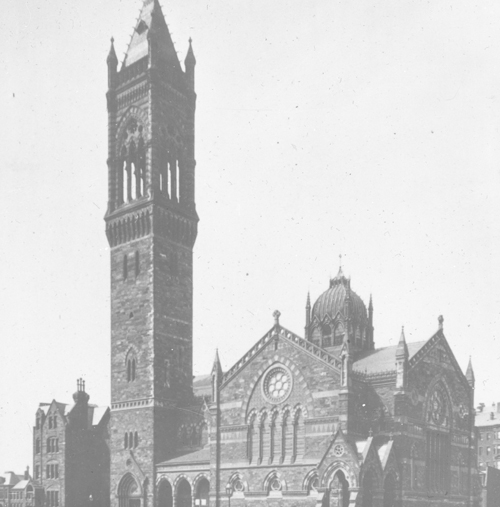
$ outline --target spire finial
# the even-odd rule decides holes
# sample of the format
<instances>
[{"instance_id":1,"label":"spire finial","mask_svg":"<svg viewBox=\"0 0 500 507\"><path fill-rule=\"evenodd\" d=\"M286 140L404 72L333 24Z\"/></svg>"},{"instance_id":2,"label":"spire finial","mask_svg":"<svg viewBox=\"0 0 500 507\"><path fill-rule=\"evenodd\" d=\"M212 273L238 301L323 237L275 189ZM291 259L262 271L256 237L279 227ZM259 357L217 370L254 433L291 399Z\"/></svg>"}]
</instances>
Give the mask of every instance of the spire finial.
<instances>
[{"instance_id":1,"label":"spire finial","mask_svg":"<svg viewBox=\"0 0 500 507\"><path fill-rule=\"evenodd\" d=\"M273 316L275 321L275 325L278 326L279 326L279 319L281 315L281 314L278 309L273 312Z\"/></svg>"},{"instance_id":2,"label":"spire finial","mask_svg":"<svg viewBox=\"0 0 500 507\"><path fill-rule=\"evenodd\" d=\"M342 254L339 254L339 268L342 268Z\"/></svg>"},{"instance_id":3,"label":"spire finial","mask_svg":"<svg viewBox=\"0 0 500 507\"><path fill-rule=\"evenodd\" d=\"M443 326L444 318L442 315L439 315L438 319L439 327L440 330L443 330Z\"/></svg>"}]
</instances>

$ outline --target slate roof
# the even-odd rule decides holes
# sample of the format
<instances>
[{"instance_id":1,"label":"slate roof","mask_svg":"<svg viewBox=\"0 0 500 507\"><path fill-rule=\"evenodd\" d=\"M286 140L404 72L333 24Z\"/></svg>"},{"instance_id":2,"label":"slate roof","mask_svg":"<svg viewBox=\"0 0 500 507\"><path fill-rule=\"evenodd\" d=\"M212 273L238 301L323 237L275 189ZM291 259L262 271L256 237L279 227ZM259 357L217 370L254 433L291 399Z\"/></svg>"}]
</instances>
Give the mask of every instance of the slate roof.
<instances>
[{"instance_id":1,"label":"slate roof","mask_svg":"<svg viewBox=\"0 0 500 507\"><path fill-rule=\"evenodd\" d=\"M16 490L23 490L27 487L30 482L30 480L28 479L24 479L20 481L11 489Z\"/></svg>"},{"instance_id":2,"label":"slate roof","mask_svg":"<svg viewBox=\"0 0 500 507\"><path fill-rule=\"evenodd\" d=\"M475 419L475 427L487 427L500 426L500 413L497 412L497 407L495 403L492 407L484 407L482 412L476 412Z\"/></svg>"},{"instance_id":3,"label":"slate roof","mask_svg":"<svg viewBox=\"0 0 500 507\"><path fill-rule=\"evenodd\" d=\"M344 275L341 267L337 276L330 281L330 288L318 297L313 307L312 314L313 318L316 317L321 321L328 314L333 320L339 312L343 315L345 312L345 303L347 291L347 287L351 283ZM352 314L351 318L366 325L367 319L367 313L365 305L360 297L349 287Z\"/></svg>"},{"instance_id":4,"label":"slate roof","mask_svg":"<svg viewBox=\"0 0 500 507\"><path fill-rule=\"evenodd\" d=\"M211 447L207 446L199 450L175 457L158 464L161 466L173 466L187 464L193 464L209 462L210 460L210 448Z\"/></svg>"},{"instance_id":5,"label":"slate roof","mask_svg":"<svg viewBox=\"0 0 500 507\"><path fill-rule=\"evenodd\" d=\"M164 21L164 17L160 6L158 0L144 0L143 5L129 43L123 63L123 67L127 67L131 65L149 54L149 49L148 36L152 25L154 23L153 34L158 27L161 31L161 36L156 39L158 51L163 55L164 60L172 64L180 69L180 65L174 45L167 27Z\"/></svg>"},{"instance_id":6,"label":"slate roof","mask_svg":"<svg viewBox=\"0 0 500 507\"><path fill-rule=\"evenodd\" d=\"M397 345L377 349L362 354L353 364L353 369L358 372L370 374L379 373L386 371L394 371ZM426 341L407 343L409 354L409 359L417 353L424 345Z\"/></svg>"},{"instance_id":7,"label":"slate roof","mask_svg":"<svg viewBox=\"0 0 500 507\"><path fill-rule=\"evenodd\" d=\"M195 376L193 383L193 391L195 396L210 396L212 393L211 381L211 377L210 373L205 375L201 375Z\"/></svg>"}]
</instances>

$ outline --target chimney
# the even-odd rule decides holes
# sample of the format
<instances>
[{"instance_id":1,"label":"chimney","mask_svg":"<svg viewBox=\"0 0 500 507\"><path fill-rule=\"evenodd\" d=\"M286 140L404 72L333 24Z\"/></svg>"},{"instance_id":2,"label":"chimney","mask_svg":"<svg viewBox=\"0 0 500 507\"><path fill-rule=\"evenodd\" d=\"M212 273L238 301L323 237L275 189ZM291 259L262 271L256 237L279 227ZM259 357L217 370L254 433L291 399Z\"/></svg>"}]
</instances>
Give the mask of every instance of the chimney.
<instances>
[{"instance_id":1,"label":"chimney","mask_svg":"<svg viewBox=\"0 0 500 507\"><path fill-rule=\"evenodd\" d=\"M485 406L485 404L484 403L480 403L477 408L478 408L479 413L480 412L483 412L483 410Z\"/></svg>"},{"instance_id":2,"label":"chimney","mask_svg":"<svg viewBox=\"0 0 500 507\"><path fill-rule=\"evenodd\" d=\"M30 476L29 475L29 467L28 465L24 473L24 478L25 480L29 480Z\"/></svg>"},{"instance_id":3,"label":"chimney","mask_svg":"<svg viewBox=\"0 0 500 507\"><path fill-rule=\"evenodd\" d=\"M494 412L490 412L490 420L493 420L495 417Z\"/></svg>"},{"instance_id":4,"label":"chimney","mask_svg":"<svg viewBox=\"0 0 500 507\"><path fill-rule=\"evenodd\" d=\"M498 403L497 404L497 413L500 413L500 402Z\"/></svg>"}]
</instances>

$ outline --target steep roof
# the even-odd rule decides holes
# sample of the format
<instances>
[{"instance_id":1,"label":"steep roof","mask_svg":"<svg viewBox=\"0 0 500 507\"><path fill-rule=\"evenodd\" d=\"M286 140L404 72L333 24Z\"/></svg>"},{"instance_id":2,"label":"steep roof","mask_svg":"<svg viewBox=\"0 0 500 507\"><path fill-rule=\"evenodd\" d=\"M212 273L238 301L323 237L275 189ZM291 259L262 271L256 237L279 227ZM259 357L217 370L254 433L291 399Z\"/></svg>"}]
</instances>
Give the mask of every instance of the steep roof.
<instances>
[{"instance_id":1,"label":"steep roof","mask_svg":"<svg viewBox=\"0 0 500 507\"><path fill-rule=\"evenodd\" d=\"M123 63L123 67L128 67L149 54L149 43L148 38L155 37L155 42L159 52L164 60L169 63L180 69L180 64L167 26L158 0L144 0L144 2L132 34Z\"/></svg>"},{"instance_id":2,"label":"steep roof","mask_svg":"<svg viewBox=\"0 0 500 507\"><path fill-rule=\"evenodd\" d=\"M199 375L194 377L193 384L193 391L195 396L210 396L212 393L211 381L211 377L210 373L205 375Z\"/></svg>"},{"instance_id":3,"label":"steep roof","mask_svg":"<svg viewBox=\"0 0 500 507\"><path fill-rule=\"evenodd\" d=\"M488 407L484 407L482 412L476 412L475 417L475 427L487 427L500 426L500 414L497 410L496 404L494 404L489 410Z\"/></svg>"},{"instance_id":4,"label":"steep roof","mask_svg":"<svg viewBox=\"0 0 500 507\"><path fill-rule=\"evenodd\" d=\"M356 371L369 374L378 373L395 370L395 364L397 345L377 349L363 353L353 364L353 369ZM425 345L426 341L421 341L407 344L410 359Z\"/></svg>"},{"instance_id":5,"label":"steep roof","mask_svg":"<svg viewBox=\"0 0 500 507\"><path fill-rule=\"evenodd\" d=\"M210 460L210 448L211 447L207 446L202 449L172 458L161 463L158 465L165 466L172 466L180 464L189 464L209 462Z\"/></svg>"}]
</instances>

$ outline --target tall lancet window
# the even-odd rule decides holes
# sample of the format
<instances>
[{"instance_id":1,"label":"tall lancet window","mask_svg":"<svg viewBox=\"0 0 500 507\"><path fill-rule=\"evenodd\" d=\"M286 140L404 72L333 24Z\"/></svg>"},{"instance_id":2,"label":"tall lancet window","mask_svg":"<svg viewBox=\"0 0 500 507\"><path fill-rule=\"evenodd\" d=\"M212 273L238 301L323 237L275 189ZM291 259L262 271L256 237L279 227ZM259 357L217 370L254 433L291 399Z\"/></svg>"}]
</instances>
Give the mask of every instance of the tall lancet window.
<instances>
[{"instance_id":1,"label":"tall lancet window","mask_svg":"<svg viewBox=\"0 0 500 507\"><path fill-rule=\"evenodd\" d=\"M117 201L118 205L137 199L143 195L145 191L146 159L146 147L143 135L143 127L139 125L135 119L131 119L128 124L122 139L122 146L120 152L117 179L118 192Z\"/></svg>"}]
</instances>

